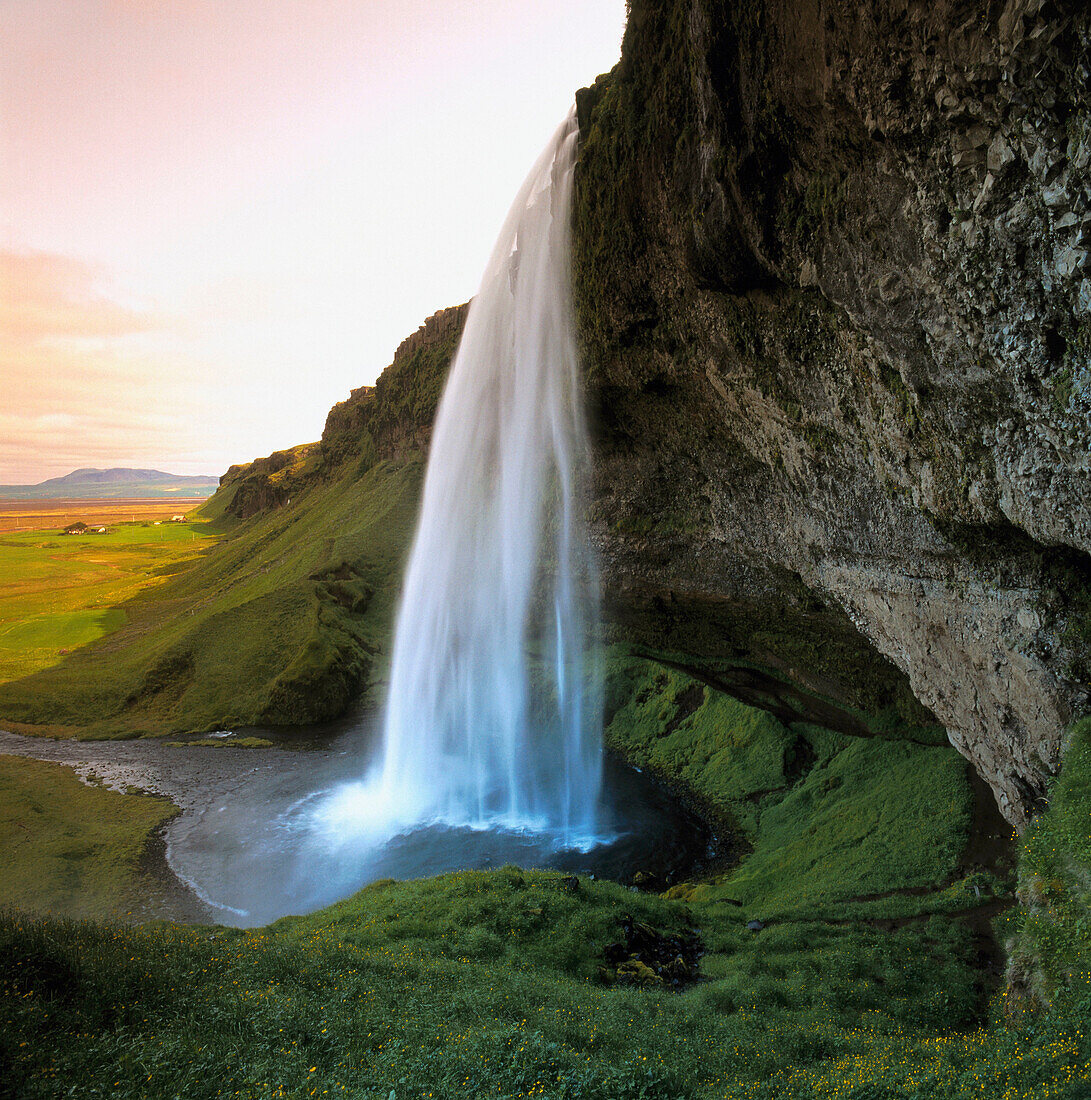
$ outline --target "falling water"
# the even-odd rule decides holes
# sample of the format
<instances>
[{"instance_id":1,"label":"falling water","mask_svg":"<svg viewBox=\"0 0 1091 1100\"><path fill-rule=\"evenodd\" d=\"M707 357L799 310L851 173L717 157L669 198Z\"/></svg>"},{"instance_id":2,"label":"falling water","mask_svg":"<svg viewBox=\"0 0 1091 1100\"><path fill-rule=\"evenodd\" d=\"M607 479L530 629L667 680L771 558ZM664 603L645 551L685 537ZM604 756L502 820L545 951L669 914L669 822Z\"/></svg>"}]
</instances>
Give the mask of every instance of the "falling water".
<instances>
[{"instance_id":1,"label":"falling water","mask_svg":"<svg viewBox=\"0 0 1091 1100\"><path fill-rule=\"evenodd\" d=\"M601 768L599 679L586 643L597 612L595 575L581 517L580 493L588 456L577 375L569 281L572 178L578 132L573 111L554 136L515 198L471 308L436 418L421 511L398 616L381 766L381 803L420 821L551 830L570 838L593 831Z\"/></svg>"},{"instance_id":2,"label":"falling water","mask_svg":"<svg viewBox=\"0 0 1091 1100\"><path fill-rule=\"evenodd\" d=\"M611 765L604 785L601 747L602 677L588 642L596 627L598 583L581 516L588 452L574 345L569 283L571 194L577 127L571 114L542 155L515 200L472 306L436 420L420 516L398 618L383 742L376 764L361 780L345 779L369 744L366 727L354 728L324 754L301 753L289 768L277 752L242 785L230 770L230 788L173 822L167 844L171 868L229 923L253 925L330 903L379 878L427 876L460 867L487 867L509 862L618 877L643 869L687 867L690 854L707 848L705 834L634 771Z\"/></svg>"}]
</instances>

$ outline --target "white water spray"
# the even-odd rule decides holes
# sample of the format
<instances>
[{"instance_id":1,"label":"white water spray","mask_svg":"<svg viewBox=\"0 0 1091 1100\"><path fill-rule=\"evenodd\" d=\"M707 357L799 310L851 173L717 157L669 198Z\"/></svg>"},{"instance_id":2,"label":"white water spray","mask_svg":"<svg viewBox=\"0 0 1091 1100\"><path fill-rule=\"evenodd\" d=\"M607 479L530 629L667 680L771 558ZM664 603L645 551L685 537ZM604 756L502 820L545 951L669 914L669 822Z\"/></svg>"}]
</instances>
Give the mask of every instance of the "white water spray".
<instances>
[{"instance_id":1,"label":"white water spray","mask_svg":"<svg viewBox=\"0 0 1091 1100\"><path fill-rule=\"evenodd\" d=\"M601 678L587 643L597 618L597 580L582 521L582 491L588 452L576 359L570 289L570 227L572 182L578 132L573 111L552 138L514 201L471 307L435 422L421 512L398 615L379 781L358 792L406 822L557 831L561 843L576 844L593 836L601 775Z\"/></svg>"}]
</instances>

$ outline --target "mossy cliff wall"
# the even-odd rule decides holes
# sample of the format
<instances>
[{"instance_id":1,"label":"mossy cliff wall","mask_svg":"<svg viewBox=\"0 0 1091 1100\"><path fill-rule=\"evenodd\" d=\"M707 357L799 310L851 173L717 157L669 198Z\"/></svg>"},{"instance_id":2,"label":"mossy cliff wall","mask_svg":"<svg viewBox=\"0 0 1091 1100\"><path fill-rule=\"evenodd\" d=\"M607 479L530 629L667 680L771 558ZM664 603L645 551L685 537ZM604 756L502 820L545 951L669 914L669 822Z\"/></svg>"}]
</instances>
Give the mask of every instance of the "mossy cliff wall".
<instances>
[{"instance_id":1,"label":"mossy cliff wall","mask_svg":"<svg viewBox=\"0 0 1091 1100\"><path fill-rule=\"evenodd\" d=\"M575 292L595 421L596 483L593 511L614 634L730 683L733 677L806 711L808 695L844 712L911 711L906 682L991 785L1006 816L1020 827L1037 811L1064 752L1064 729L1088 707L1091 630L1091 211L1090 16L1084 3L800 0L632 0L621 63L577 97L582 143L577 179Z\"/></svg>"},{"instance_id":2,"label":"mossy cliff wall","mask_svg":"<svg viewBox=\"0 0 1091 1100\"><path fill-rule=\"evenodd\" d=\"M347 400L334 406L328 415L321 442L326 463L337 462L342 456L370 452L382 459L400 459L427 446L449 366L457 348L469 309L469 303L440 310L431 316L398 346L391 364L382 373L374 386L353 390Z\"/></svg>"}]
</instances>

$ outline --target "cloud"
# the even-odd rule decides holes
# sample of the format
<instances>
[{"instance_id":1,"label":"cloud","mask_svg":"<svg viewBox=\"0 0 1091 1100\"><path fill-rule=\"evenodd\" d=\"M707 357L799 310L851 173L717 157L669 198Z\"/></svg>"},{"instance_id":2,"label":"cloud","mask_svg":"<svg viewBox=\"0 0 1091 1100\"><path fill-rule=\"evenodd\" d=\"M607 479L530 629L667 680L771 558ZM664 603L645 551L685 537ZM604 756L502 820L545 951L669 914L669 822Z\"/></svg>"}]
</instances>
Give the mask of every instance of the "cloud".
<instances>
[{"instance_id":1,"label":"cloud","mask_svg":"<svg viewBox=\"0 0 1091 1100\"><path fill-rule=\"evenodd\" d=\"M101 277L92 266L72 257L44 252L0 250L0 335L21 344L34 344L55 339L113 337L148 331L162 326L163 321L152 313L133 309L111 300L96 289Z\"/></svg>"},{"instance_id":2,"label":"cloud","mask_svg":"<svg viewBox=\"0 0 1091 1100\"><path fill-rule=\"evenodd\" d=\"M148 333L169 337L167 321L155 313L122 305L99 289L106 279L100 269L73 257L41 251L0 251L0 374L5 398L0 409L0 483L39 481L45 474L116 459L120 465L167 456L201 460L193 426L200 412L194 388L177 382L193 373L144 348Z\"/></svg>"},{"instance_id":3,"label":"cloud","mask_svg":"<svg viewBox=\"0 0 1091 1100\"><path fill-rule=\"evenodd\" d=\"M146 466L186 473L212 473L318 433L299 431L293 405L279 392L284 384L275 369L259 369L270 340L261 323L272 292L262 279L216 280L187 309L171 313L131 308L103 291L107 272L75 258L54 253L0 251L0 484L27 484L83 466ZM256 359L258 373L237 368ZM290 380L298 386L302 366Z\"/></svg>"}]
</instances>

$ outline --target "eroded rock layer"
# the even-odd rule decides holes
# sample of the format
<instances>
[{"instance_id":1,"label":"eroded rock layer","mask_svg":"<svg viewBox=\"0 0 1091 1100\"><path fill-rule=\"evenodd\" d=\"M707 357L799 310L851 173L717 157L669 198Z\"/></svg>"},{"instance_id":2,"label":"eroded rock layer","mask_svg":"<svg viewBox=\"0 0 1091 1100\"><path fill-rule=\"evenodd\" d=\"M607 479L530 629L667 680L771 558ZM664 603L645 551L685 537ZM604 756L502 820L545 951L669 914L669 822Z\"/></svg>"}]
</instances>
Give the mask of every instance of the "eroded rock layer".
<instances>
[{"instance_id":1,"label":"eroded rock layer","mask_svg":"<svg viewBox=\"0 0 1091 1100\"><path fill-rule=\"evenodd\" d=\"M1063 753L1064 730L1088 705L1091 628L1091 322L1091 119L1087 87L1091 16L1083 3L800 0L633 0L620 66L577 96L583 142L578 178L576 292L597 428L596 528L616 632L708 675L753 677L782 694L871 715L895 705L908 715L906 682L992 787L1008 820L1020 826L1036 811Z\"/></svg>"}]
</instances>

